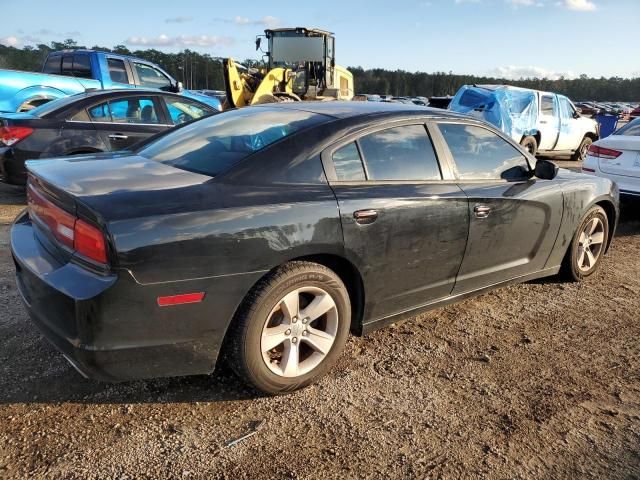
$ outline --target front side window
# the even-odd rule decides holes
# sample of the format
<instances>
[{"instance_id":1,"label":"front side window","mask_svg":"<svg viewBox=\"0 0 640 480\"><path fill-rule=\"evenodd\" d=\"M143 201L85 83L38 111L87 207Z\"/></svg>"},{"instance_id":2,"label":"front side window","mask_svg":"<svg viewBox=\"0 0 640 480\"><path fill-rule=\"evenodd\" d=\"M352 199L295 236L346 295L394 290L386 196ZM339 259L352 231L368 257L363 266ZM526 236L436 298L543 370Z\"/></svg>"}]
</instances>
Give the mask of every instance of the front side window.
<instances>
[{"instance_id":1,"label":"front side window","mask_svg":"<svg viewBox=\"0 0 640 480\"><path fill-rule=\"evenodd\" d=\"M199 105L184 99L165 98L170 117L173 123L177 125L203 117L213 112L213 110L208 110Z\"/></svg>"},{"instance_id":2,"label":"front side window","mask_svg":"<svg viewBox=\"0 0 640 480\"><path fill-rule=\"evenodd\" d=\"M110 77L112 82L119 83L128 84L128 78L124 62L122 59L108 58L108 66Z\"/></svg>"},{"instance_id":3,"label":"front side window","mask_svg":"<svg viewBox=\"0 0 640 480\"><path fill-rule=\"evenodd\" d=\"M567 98L561 97L560 98L560 105L561 117L564 119L568 119L573 118L575 111L571 103Z\"/></svg>"},{"instance_id":4,"label":"front side window","mask_svg":"<svg viewBox=\"0 0 640 480\"><path fill-rule=\"evenodd\" d=\"M137 153L143 157L182 169L211 176L215 176L229 168L241 160L277 141L309 127L327 121L328 117L304 111L265 107L254 107L224 112L181 127L142 147Z\"/></svg>"},{"instance_id":5,"label":"front side window","mask_svg":"<svg viewBox=\"0 0 640 480\"><path fill-rule=\"evenodd\" d=\"M501 179L510 180L521 179L529 176L530 169L526 157L513 146L496 134L485 128L473 125L442 123L439 128L450 150L457 167L459 178L465 180Z\"/></svg>"},{"instance_id":6,"label":"front side window","mask_svg":"<svg viewBox=\"0 0 640 480\"><path fill-rule=\"evenodd\" d=\"M366 178L361 158L355 141L348 144L334 151L332 155L332 159L336 172L337 179L340 181L364 181Z\"/></svg>"},{"instance_id":7,"label":"front side window","mask_svg":"<svg viewBox=\"0 0 640 480\"><path fill-rule=\"evenodd\" d=\"M141 86L149 88L167 90L171 88L171 81L163 74L158 70L148 65L137 63L134 64Z\"/></svg>"},{"instance_id":8,"label":"front side window","mask_svg":"<svg viewBox=\"0 0 640 480\"><path fill-rule=\"evenodd\" d=\"M359 143L367 169L369 180L383 181L388 180L407 180L411 181L432 180L438 180L442 179L435 153L430 139L424 125L407 125L387 129L367 135L359 139Z\"/></svg>"}]
</instances>

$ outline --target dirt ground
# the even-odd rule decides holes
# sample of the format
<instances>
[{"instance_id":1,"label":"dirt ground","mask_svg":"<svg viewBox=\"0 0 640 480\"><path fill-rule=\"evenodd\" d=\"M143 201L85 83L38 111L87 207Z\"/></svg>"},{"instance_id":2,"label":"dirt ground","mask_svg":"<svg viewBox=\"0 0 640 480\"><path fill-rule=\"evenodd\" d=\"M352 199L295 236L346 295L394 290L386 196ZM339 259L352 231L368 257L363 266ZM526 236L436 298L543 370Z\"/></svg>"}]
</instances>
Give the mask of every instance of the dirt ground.
<instances>
[{"instance_id":1,"label":"dirt ground","mask_svg":"<svg viewBox=\"0 0 640 480\"><path fill-rule=\"evenodd\" d=\"M9 223L23 207L24 197L20 190L0 184L0 478L229 478L463 478L556 479L567 478L626 479L640 477L640 205L626 205L616 239L598 274L581 285L552 279L510 287L444 308L360 338L351 338L337 367L318 384L288 396L273 398L256 396L225 370L205 376L106 385L84 379L32 327L16 291L8 242ZM251 431L261 421L257 434L229 448L224 444Z\"/></svg>"}]
</instances>

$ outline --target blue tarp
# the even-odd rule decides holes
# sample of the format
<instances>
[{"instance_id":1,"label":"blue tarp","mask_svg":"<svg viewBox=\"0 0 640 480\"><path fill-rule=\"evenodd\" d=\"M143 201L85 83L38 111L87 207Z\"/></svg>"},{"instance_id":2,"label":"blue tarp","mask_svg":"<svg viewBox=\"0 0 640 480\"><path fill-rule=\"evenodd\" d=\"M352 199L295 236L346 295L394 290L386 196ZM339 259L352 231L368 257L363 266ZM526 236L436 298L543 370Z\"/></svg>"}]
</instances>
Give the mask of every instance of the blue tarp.
<instances>
[{"instance_id":1,"label":"blue tarp","mask_svg":"<svg viewBox=\"0 0 640 480\"><path fill-rule=\"evenodd\" d=\"M449 109L456 112L468 114L477 118L487 121L510 136L515 141L519 143L523 136L531 134L536 128L538 111L537 96L534 91L507 86L475 86L465 85L459 89L449 105Z\"/></svg>"}]
</instances>

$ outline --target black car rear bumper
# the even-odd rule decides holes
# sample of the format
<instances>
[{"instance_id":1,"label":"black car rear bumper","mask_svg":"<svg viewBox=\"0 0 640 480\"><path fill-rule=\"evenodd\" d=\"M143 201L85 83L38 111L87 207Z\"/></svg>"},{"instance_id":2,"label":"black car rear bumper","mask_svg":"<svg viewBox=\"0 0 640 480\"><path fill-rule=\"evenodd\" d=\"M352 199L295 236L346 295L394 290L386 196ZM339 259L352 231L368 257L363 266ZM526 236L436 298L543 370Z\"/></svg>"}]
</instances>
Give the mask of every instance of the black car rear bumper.
<instances>
[{"instance_id":1,"label":"black car rear bumper","mask_svg":"<svg viewBox=\"0 0 640 480\"><path fill-rule=\"evenodd\" d=\"M25 160L23 159L16 158L14 151L11 147L0 147L0 178L7 183L18 184L25 185L27 178L27 173L25 167Z\"/></svg>"},{"instance_id":2,"label":"black car rear bumper","mask_svg":"<svg viewBox=\"0 0 640 480\"><path fill-rule=\"evenodd\" d=\"M91 272L71 262L63 264L50 253L25 212L15 220L11 230L11 249L16 268L16 283L30 316L44 336L86 377L104 381L118 381L160 377L210 373L214 367L219 349L230 317L212 318L211 311L221 308L223 312L232 308L228 297L222 297L219 305L210 305L217 300L211 297L206 303L164 308L157 307L157 296L183 292L191 282L181 282L177 285L140 285L126 271L103 276ZM211 282L206 285L192 285L197 289L211 288ZM213 286L223 292L225 288L220 283Z\"/></svg>"}]
</instances>

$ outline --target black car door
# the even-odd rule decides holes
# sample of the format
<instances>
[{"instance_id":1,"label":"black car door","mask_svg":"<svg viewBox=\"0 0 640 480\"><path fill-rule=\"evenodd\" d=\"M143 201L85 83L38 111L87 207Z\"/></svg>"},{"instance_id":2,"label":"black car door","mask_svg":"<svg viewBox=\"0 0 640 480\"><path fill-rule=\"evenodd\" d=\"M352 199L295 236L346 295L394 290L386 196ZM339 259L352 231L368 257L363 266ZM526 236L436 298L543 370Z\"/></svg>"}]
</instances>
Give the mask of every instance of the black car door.
<instances>
[{"instance_id":1,"label":"black car door","mask_svg":"<svg viewBox=\"0 0 640 480\"><path fill-rule=\"evenodd\" d=\"M166 120L163 109L157 96L143 96L129 95L104 101L87 109L88 114L96 129L104 142L108 147L110 151L115 151L125 149L140 141L145 139L154 134L171 127Z\"/></svg>"},{"instance_id":2,"label":"black car door","mask_svg":"<svg viewBox=\"0 0 640 480\"><path fill-rule=\"evenodd\" d=\"M468 207L466 197L454 180L449 165L439 163L425 123L415 121L373 128L345 138L324 152L322 157L326 172L338 201L346 252L363 275L366 289L368 311L364 312L365 318L377 320L447 296L451 293L464 253L468 231Z\"/></svg>"},{"instance_id":3,"label":"black car door","mask_svg":"<svg viewBox=\"0 0 640 480\"><path fill-rule=\"evenodd\" d=\"M524 153L511 142L489 129L479 125L460 123L439 122L434 137L440 134L448 148L446 155L451 155L460 187L468 197L470 222L467 247L453 294L462 293L526 275L543 269L556 240L563 212L563 195L559 180L542 180L532 177L531 168Z\"/></svg>"}]
</instances>

